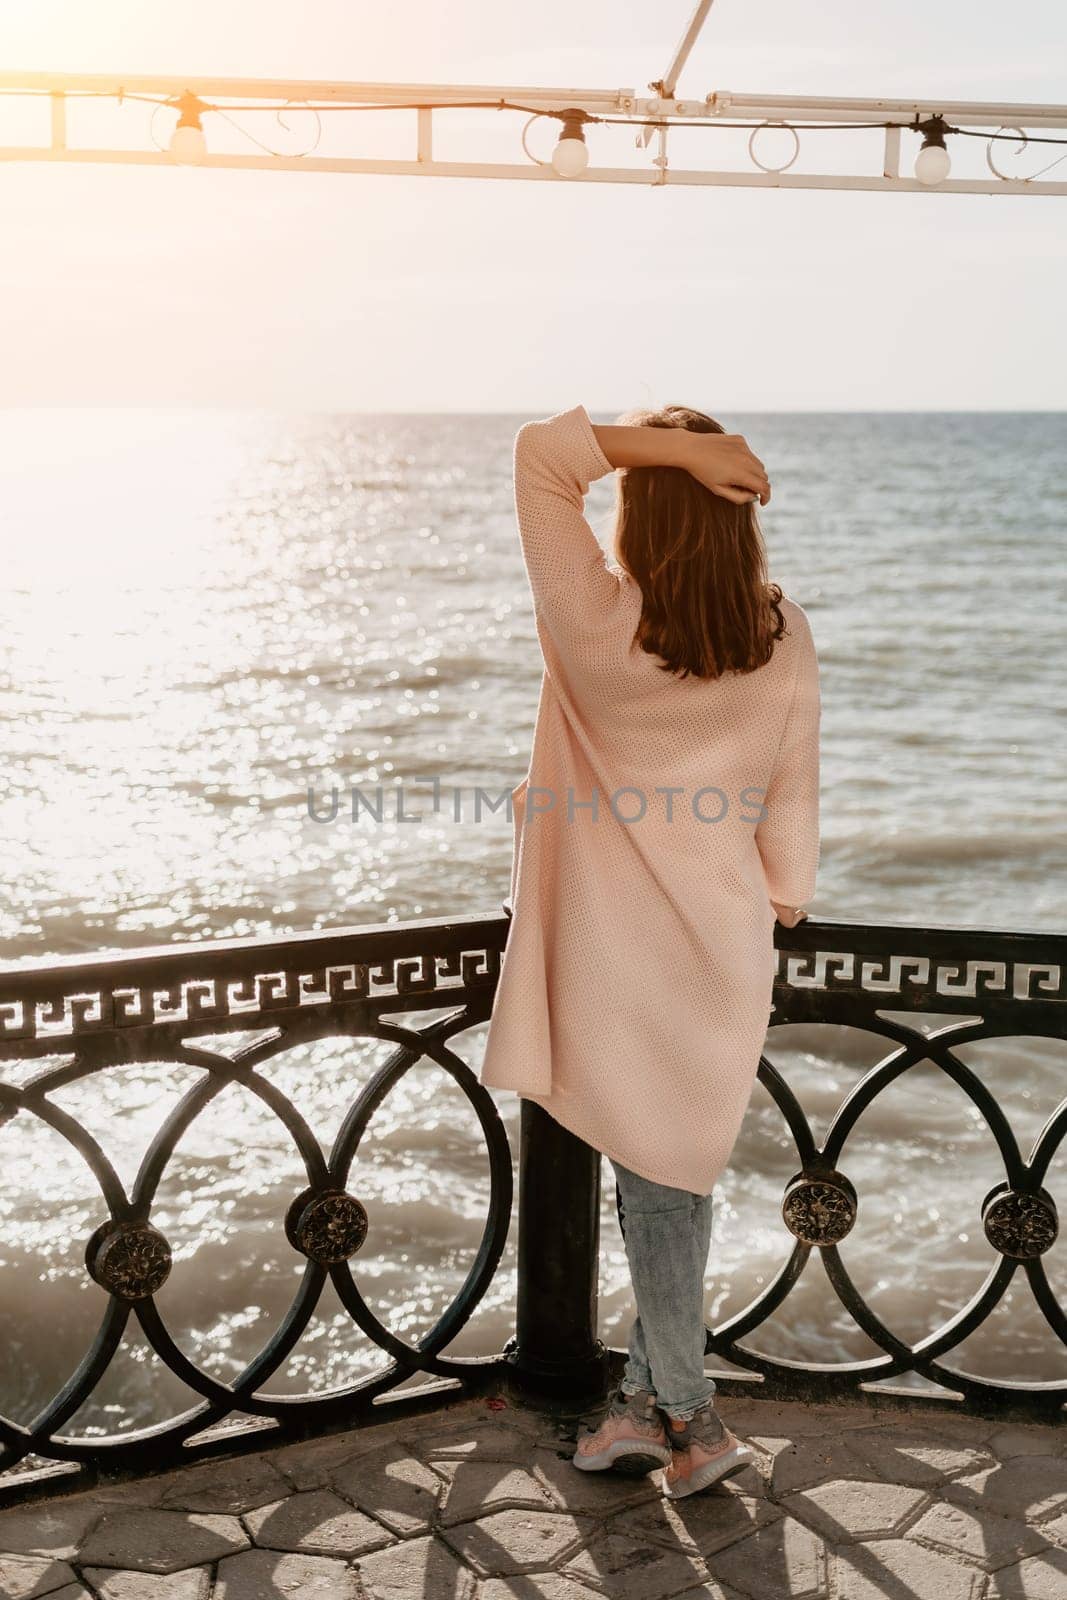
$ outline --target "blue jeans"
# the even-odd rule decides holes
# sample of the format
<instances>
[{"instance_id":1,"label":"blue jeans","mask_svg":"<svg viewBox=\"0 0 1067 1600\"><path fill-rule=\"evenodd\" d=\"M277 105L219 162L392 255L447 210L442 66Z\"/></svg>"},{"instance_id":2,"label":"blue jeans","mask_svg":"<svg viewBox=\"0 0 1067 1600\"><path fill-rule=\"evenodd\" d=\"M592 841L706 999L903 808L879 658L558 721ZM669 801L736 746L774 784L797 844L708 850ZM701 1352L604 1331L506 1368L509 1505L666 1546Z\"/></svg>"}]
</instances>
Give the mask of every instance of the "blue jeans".
<instances>
[{"instance_id":1,"label":"blue jeans","mask_svg":"<svg viewBox=\"0 0 1067 1600\"><path fill-rule=\"evenodd\" d=\"M687 1421L716 1394L716 1384L705 1372L704 1276L710 1249L713 1195L704 1196L649 1181L609 1158L615 1173L619 1214L638 1313L628 1338L628 1358L621 1385L625 1394L648 1388L656 1394L658 1406L671 1417Z\"/></svg>"}]
</instances>

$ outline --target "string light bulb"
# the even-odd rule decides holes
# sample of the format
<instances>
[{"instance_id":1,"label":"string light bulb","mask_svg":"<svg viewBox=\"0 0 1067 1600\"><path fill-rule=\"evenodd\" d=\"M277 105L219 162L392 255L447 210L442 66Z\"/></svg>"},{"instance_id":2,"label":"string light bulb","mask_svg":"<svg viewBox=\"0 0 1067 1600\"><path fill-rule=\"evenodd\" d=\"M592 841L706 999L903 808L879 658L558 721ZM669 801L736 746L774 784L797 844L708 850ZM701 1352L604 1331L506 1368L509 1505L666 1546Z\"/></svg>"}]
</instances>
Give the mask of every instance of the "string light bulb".
<instances>
[{"instance_id":1,"label":"string light bulb","mask_svg":"<svg viewBox=\"0 0 1067 1600\"><path fill-rule=\"evenodd\" d=\"M916 179L925 186L935 186L941 183L949 176L951 169L951 160L945 144L946 125L942 118L934 117L919 126L924 136L922 145L916 159L914 171Z\"/></svg>"},{"instance_id":2,"label":"string light bulb","mask_svg":"<svg viewBox=\"0 0 1067 1600\"><path fill-rule=\"evenodd\" d=\"M586 119L583 112L576 110L569 110L562 114L563 125L560 138L553 152L550 164L559 176L566 178L578 177L587 170L589 162L589 154L584 135L583 124Z\"/></svg>"},{"instance_id":3,"label":"string light bulb","mask_svg":"<svg viewBox=\"0 0 1067 1600\"><path fill-rule=\"evenodd\" d=\"M196 164L203 160L207 152L207 145L201 122L202 104L196 96L190 93L182 96L178 103L179 119L170 140L170 152L176 161L186 164Z\"/></svg>"}]
</instances>

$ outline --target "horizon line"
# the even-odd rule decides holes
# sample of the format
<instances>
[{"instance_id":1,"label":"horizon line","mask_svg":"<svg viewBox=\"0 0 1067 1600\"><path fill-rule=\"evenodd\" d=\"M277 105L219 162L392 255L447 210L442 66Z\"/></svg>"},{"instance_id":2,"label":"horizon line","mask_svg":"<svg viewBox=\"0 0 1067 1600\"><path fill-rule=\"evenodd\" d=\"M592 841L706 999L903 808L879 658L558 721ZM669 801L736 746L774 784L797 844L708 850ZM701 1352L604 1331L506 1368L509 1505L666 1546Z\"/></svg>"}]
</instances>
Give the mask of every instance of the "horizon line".
<instances>
[{"instance_id":1,"label":"horizon line","mask_svg":"<svg viewBox=\"0 0 1067 1600\"><path fill-rule=\"evenodd\" d=\"M120 404L0 404L0 416L21 413L117 412L131 413L138 412L229 413L251 415L461 417L487 417L546 416L556 414L541 407L473 408L309 407L299 405L203 404L176 405L159 402L140 405ZM896 407L874 408L810 407L754 407L741 405L716 407L720 411L748 415L829 416L1067 416L1067 407L1020 406L998 407ZM624 413L629 407L586 406L590 414Z\"/></svg>"}]
</instances>

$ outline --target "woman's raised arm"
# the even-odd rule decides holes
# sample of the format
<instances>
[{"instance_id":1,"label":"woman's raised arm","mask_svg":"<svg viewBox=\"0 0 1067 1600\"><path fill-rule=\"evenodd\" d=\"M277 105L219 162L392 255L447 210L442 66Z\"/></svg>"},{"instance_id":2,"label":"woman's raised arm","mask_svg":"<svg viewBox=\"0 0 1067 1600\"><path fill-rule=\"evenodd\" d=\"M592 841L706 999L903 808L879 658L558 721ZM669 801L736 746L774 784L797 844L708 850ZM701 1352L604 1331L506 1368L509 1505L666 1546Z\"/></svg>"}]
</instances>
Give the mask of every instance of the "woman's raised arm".
<instances>
[{"instance_id":1,"label":"woman's raised arm","mask_svg":"<svg viewBox=\"0 0 1067 1600\"><path fill-rule=\"evenodd\" d=\"M742 435L699 432L681 427L594 425L593 430L602 453L614 468L665 466L680 468L689 472L713 492L736 503L744 503L757 499L765 505L770 497L770 484L763 463L753 453Z\"/></svg>"}]
</instances>

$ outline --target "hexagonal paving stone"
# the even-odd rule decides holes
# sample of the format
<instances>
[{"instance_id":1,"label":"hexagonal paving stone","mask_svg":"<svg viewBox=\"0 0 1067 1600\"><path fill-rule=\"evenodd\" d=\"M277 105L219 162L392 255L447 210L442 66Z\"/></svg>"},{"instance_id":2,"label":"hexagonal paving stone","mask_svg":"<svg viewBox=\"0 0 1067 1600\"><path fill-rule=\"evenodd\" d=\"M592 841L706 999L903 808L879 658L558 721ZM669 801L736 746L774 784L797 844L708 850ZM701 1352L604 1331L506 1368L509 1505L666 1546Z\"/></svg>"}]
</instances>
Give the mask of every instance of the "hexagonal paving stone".
<instances>
[{"instance_id":1,"label":"hexagonal paving stone","mask_svg":"<svg viewBox=\"0 0 1067 1600\"><path fill-rule=\"evenodd\" d=\"M788 1512L834 1543L891 1534L923 1505L928 1498L924 1490L872 1480L833 1479L803 1491L792 1493L784 1498L782 1504Z\"/></svg>"},{"instance_id":2,"label":"hexagonal paving stone","mask_svg":"<svg viewBox=\"0 0 1067 1600\"><path fill-rule=\"evenodd\" d=\"M801 1402L778 1402L723 1396L717 1403L724 1420L733 1432L747 1441L750 1433L768 1434L796 1439L837 1435L877 1424L880 1418L870 1406L851 1402L839 1404L809 1404Z\"/></svg>"},{"instance_id":3,"label":"hexagonal paving stone","mask_svg":"<svg viewBox=\"0 0 1067 1600\"><path fill-rule=\"evenodd\" d=\"M375 1517L392 1531L404 1536L427 1530L435 1514L443 1486L442 1479L427 1466L416 1460L400 1444L390 1444L380 1451L348 1462L331 1475L331 1485L335 1491Z\"/></svg>"},{"instance_id":4,"label":"hexagonal paving stone","mask_svg":"<svg viewBox=\"0 0 1067 1600\"><path fill-rule=\"evenodd\" d=\"M988 1446L1001 1461L1020 1455L1046 1455L1053 1456L1067 1454L1067 1429L1042 1426L1012 1425L999 1428L989 1436Z\"/></svg>"},{"instance_id":5,"label":"hexagonal paving stone","mask_svg":"<svg viewBox=\"0 0 1067 1600\"><path fill-rule=\"evenodd\" d=\"M554 1438L558 1431L559 1419L555 1414L522 1404L519 1399L506 1401L503 1407L495 1410L490 1408L489 1413L493 1420L503 1425L517 1429L529 1439L536 1441L547 1437Z\"/></svg>"},{"instance_id":6,"label":"hexagonal paving stone","mask_svg":"<svg viewBox=\"0 0 1067 1600\"><path fill-rule=\"evenodd\" d=\"M425 1437L438 1434L452 1427L468 1427L484 1420L495 1421L498 1414L488 1410L482 1397L447 1398L442 1391L437 1401L431 1408L410 1413L404 1423L405 1437Z\"/></svg>"},{"instance_id":7,"label":"hexagonal paving stone","mask_svg":"<svg viewBox=\"0 0 1067 1600\"><path fill-rule=\"evenodd\" d=\"M519 1429L484 1418L480 1418L461 1427L452 1427L419 1436L414 1442L418 1457L428 1462L440 1459L466 1459L503 1462L521 1460L530 1453L530 1435Z\"/></svg>"},{"instance_id":8,"label":"hexagonal paving stone","mask_svg":"<svg viewBox=\"0 0 1067 1600\"><path fill-rule=\"evenodd\" d=\"M65 1562L46 1557L15 1555L0 1555L0 1595L5 1600L35 1600L75 1581L75 1574Z\"/></svg>"},{"instance_id":9,"label":"hexagonal paving stone","mask_svg":"<svg viewBox=\"0 0 1067 1600\"><path fill-rule=\"evenodd\" d=\"M707 1571L699 1555L682 1549L671 1550L626 1533L606 1532L565 1564L566 1575L615 1600L662 1600L707 1579Z\"/></svg>"},{"instance_id":10,"label":"hexagonal paving stone","mask_svg":"<svg viewBox=\"0 0 1067 1600\"><path fill-rule=\"evenodd\" d=\"M705 1556L748 1537L759 1528L779 1519L784 1513L770 1501L742 1494L728 1484L722 1484L676 1502L663 1498L656 1504L617 1516L607 1526L607 1531L628 1534L668 1548Z\"/></svg>"},{"instance_id":11,"label":"hexagonal paving stone","mask_svg":"<svg viewBox=\"0 0 1067 1600\"><path fill-rule=\"evenodd\" d=\"M207 1563L248 1547L249 1541L237 1518L147 1509L131 1509L107 1513L91 1531L80 1553L80 1563L85 1566L101 1566L164 1574Z\"/></svg>"},{"instance_id":12,"label":"hexagonal paving stone","mask_svg":"<svg viewBox=\"0 0 1067 1600\"><path fill-rule=\"evenodd\" d=\"M580 1518L564 1512L545 1512L515 1509L498 1512L478 1520L442 1529L440 1536L482 1576L504 1576L559 1567L593 1532L595 1525L591 1518Z\"/></svg>"},{"instance_id":13,"label":"hexagonal paving stone","mask_svg":"<svg viewBox=\"0 0 1067 1600\"><path fill-rule=\"evenodd\" d=\"M1067 1591L1067 1553L1051 1549L1041 1554L1031 1556L995 1574L985 1600L1062 1600Z\"/></svg>"},{"instance_id":14,"label":"hexagonal paving stone","mask_svg":"<svg viewBox=\"0 0 1067 1600\"><path fill-rule=\"evenodd\" d=\"M305 1554L281 1554L265 1550L250 1550L223 1560L219 1565L212 1600L351 1600L362 1600L354 1573L341 1561Z\"/></svg>"},{"instance_id":15,"label":"hexagonal paving stone","mask_svg":"<svg viewBox=\"0 0 1067 1600\"><path fill-rule=\"evenodd\" d=\"M1039 1521L1042 1517L1055 1515L1067 1508L1067 1460L1059 1457L1037 1456L1019 1456L1004 1464L999 1464L948 1484L944 1491L946 1498L966 1507L986 1509L1004 1515L1020 1517L1029 1522Z\"/></svg>"},{"instance_id":16,"label":"hexagonal paving stone","mask_svg":"<svg viewBox=\"0 0 1067 1600\"><path fill-rule=\"evenodd\" d=\"M105 1508L87 1495L52 1501L40 1501L0 1512L0 1551L16 1553L49 1555L60 1558L73 1556L93 1523L101 1516Z\"/></svg>"},{"instance_id":17,"label":"hexagonal paving stone","mask_svg":"<svg viewBox=\"0 0 1067 1600\"><path fill-rule=\"evenodd\" d=\"M268 1460L293 1487L300 1490L324 1487L338 1470L368 1454L378 1453L402 1443L395 1425L382 1424L313 1440L295 1442L270 1452Z\"/></svg>"},{"instance_id":18,"label":"hexagonal paving stone","mask_svg":"<svg viewBox=\"0 0 1067 1600\"><path fill-rule=\"evenodd\" d=\"M211 1460L180 1465L166 1471L132 1478L104 1479L85 1494L85 1498L101 1503L109 1509L120 1506L175 1510L184 1509L216 1511L220 1514L235 1514L213 1506L183 1507L167 1502L169 1496L180 1494L192 1480L194 1485L199 1477L219 1475L218 1493L225 1493L226 1470L230 1462ZM253 1456L233 1462L238 1467L257 1461L260 1457ZM275 1487L274 1496L283 1491Z\"/></svg>"},{"instance_id":19,"label":"hexagonal paving stone","mask_svg":"<svg viewBox=\"0 0 1067 1600\"><path fill-rule=\"evenodd\" d=\"M972 1567L906 1539L895 1539L854 1544L831 1555L831 1575L835 1600L934 1600L979 1600L986 1578Z\"/></svg>"},{"instance_id":20,"label":"hexagonal paving stone","mask_svg":"<svg viewBox=\"0 0 1067 1600\"><path fill-rule=\"evenodd\" d=\"M150 1475L142 1478L109 1480L105 1478L87 1492L86 1497L97 1503L101 1511L109 1511L124 1507L154 1507L164 1489L177 1481L178 1473Z\"/></svg>"},{"instance_id":21,"label":"hexagonal paving stone","mask_svg":"<svg viewBox=\"0 0 1067 1600\"><path fill-rule=\"evenodd\" d=\"M908 1425L886 1430L863 1430L849 1434L848 1448L888 1482L934 1489L947 1478L991 1464L994 1459L986 1449L951 1444L930 1431Z\"/></svg>"},{"instance_id":22,"label":"hexagonal paving stone","mask_svg":"<svg viewBox=\"0 0 1067 1600\"><path fill-rule=\"evenodd\" d=\"M164 1576L147 1577L141 1572L87 1569L85 1575L101 1600L206 1600L211 1587L210 1568L201 1568Z\"/></svg>"},{"instance_id":23,"label":"hexagonal paving stone","mask_svg":"<svg viewBox=\"0 0 1067 1600\"><path fill-rule=\"evenodd\" d=\"M958 1552L988 1571L992 1571L1042 1548L1047 1542L1043 1535L1016 1518L996 1514L978 1507L969 1508L942 1501L931 1507L908 1530L908 1538L927 1542L951 1552Z\"/></svg>"},{"instance_id":24,"label":"hexagonal paving stone","mask_svg":"<svg viewBox=\"0 0 1067 1600\"><path fill-rule=\"evenodd\" d=\"M597 1592L560 1573L551 1572L542 1574L527 1574L506 1578L494 1578L483 1581L478 1592L478 1600L595 1600Z\"/></svg>"},{"instance_id":25,"label":"hexagonal paving stone","mask_svg":"<svg viewBox=\"0 0 1067 1600\"><path fill-rule=\"evenodd\" d=\"M917 1407L916 1412L909 1418L907 1413L897 1414L894 1419L894 1426L919 1426L924 1433L932 1433L952 1443L969 1448L989 1449L991 1437L1003 1424L992 1418L983 1418L968 1412L961 1403L954 1407Z\"/></svg>"},{"instance_id":26,"label":"hexagonal paving stone","mask_svg":"<svg viewBox=\"0 0 1067 1600\"><path fill-rule=\"evenodd\" d=\"M531 1473L514 1464L481 1459L461 1461L439 1461L436 1466L447 1478L439 1517L444 1525L459 1523L511 1506L551 1510L556 1504L545 1488Z\"/></svg>"},{"instance_id":27,"label":"hexagonal paving stone","mask_svg":"<svg viewBox=\"0 0 1067 1600\"><path fill-rule=\"evenodd\" d=\"M822 1540L793 1518L786 1516L725 1549L710 1553L705 1559L711 1576L734 1587L754 1600L783 1600L804 1597L821 1597L827 1593L826 1556Z\"/></svg>"},{"instance_id":28,"label":"hexagonal paving stone","mask_svg":"<svg viewBox=\"0 0 1067 1600\"><path fill-rule=\"evenodd\" d=\"M236 1515L279 1499L289 1492L290 1485L269 1460L261 1457L247 1457L203 1464L183 1469L171 1482L156 1502L161 1508L220 1514Z\"/></svg>"},{"instance_id":29,"label":"hexagonal paving stone","mask_svg":"<svg viewBox=\"0 0 1067 1600\"><path fill-rule=\"evenodd\" d=\"M472 1600L476 1586L474 1576L457 1559L453 1551L433 1536L428 1536L404 1541L391 1549L360 1558L355 1564L361 1588L361 1600L406 1600Z\"/></svg>"},{"instance_id":30,"label":"hexagonal paving stone","mask_svg":"<svg viewBox=\"0 0 1067 1600\"><path fill-rule=\"evenodd\" d=\"M661 1491L655 1500L633 1508L624 1508L602 1522L601 1531L605 1537L635 1540L659 1545L669 1550L678 1551L693 1557L699 1557L701 1552L696 1538L690 1532L689 1524L693 1519L688 1515L683 1517L682 1508L687 1513L703 1504L705 1496L699 1495L690 1498L688 1504L684 1501L676 1503L666 1498ZM706 1498L715 1498L709 1494Z\"/></svg>"},{"instance_id":31,"label":"hexagonal paving stone","mask_svg":"<svg viewBox=\"0 0 1067 1600\"><path fill-rule=\"evenodd\" d=\"M531 1455L531 1470L537 1481L545 1486L555 1504L568 1511L596 1515L609 1515L618 1510L646 1503L660 1504L662 1498L662 1488L658 1471L645 1476L631 1477L612 1471L592 1473L580 1471L573 1466L571 1456L554 1449L536 1449Z\"/></svg>"},{"instance_id":32,"label":"hexagonal paving stone","mask_svg":"<svg viewBox=\"0 0 1067 1600\"><path fill-rule=\"evenodd\" d=\"M775 1436L753 1436L747 1441L755 1449L769 1456L772 1463L770 1471L770 1492L776 1496L818 1484L830 1478L869 1479L871 1470L861 1458L853 1453L843 1439L831 1436L803 1438L796 1441Z\"/></svg>"},{"instance_id":33,"label":"hexagonal paving stone","mask_svg":"<svg viewBox=\"0 0 1067 1600\"><path fill-rule=\"evenodd\" d=\"M380 1548L395 1542L395 1537L378 1523L329 1490L296 1492L288 1498L246 1514L244 1522L257 1546L269 1549L346 1557Z\"/></svg>"}]
</instances>

